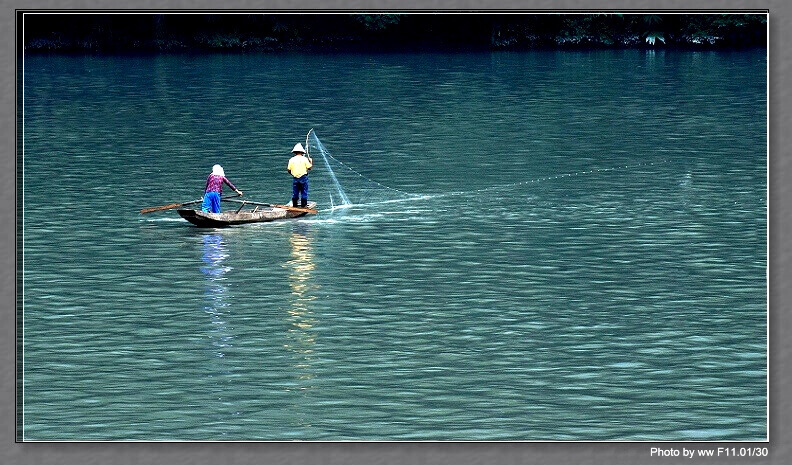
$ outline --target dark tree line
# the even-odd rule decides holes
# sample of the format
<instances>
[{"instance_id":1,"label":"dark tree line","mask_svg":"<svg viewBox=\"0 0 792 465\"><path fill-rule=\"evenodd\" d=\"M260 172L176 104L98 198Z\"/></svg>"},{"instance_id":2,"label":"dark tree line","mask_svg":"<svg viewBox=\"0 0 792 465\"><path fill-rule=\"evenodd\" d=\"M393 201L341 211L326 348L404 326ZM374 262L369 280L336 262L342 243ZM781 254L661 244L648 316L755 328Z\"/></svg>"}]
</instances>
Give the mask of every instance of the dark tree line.
<instances>
[{"instance_id":1,"label":"dark tree line","mask_svg":"<svg viewBox=\"0 0 792 465\"><path fill-rule=\"evenodd\" d=\"M66 51L100 52L104 53L162 51L242 50L256 51L441 48L511 49L588 47L745 47L766 45L767 17L760 14L670 14L651 15L629 14L357 14L252 14L38 14L25 16L23 41L26 52Z\"/></svg>"}]
</instances>

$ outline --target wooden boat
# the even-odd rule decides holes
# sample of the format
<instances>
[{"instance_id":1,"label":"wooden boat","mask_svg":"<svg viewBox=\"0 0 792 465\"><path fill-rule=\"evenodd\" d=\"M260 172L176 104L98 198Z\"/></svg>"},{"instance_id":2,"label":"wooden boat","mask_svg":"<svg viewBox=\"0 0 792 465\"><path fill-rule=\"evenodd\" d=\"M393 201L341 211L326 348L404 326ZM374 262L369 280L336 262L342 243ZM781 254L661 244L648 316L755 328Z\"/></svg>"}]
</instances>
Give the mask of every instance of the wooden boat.
<instances>
[{"instance_id":1,"label":"wooden boat","mask_svg":"<svg viewBox=\"0 0 792 465\"><path fill-rule=\"evenodd\" d=\"M239 201L236 203L242 203L240 209L235 211L227 211L219 213L212 213L189 209L181 209L177 210L179 215L191 223L199 227L217 228L243 224L274 221L276 220L301 217L315 212L316 202L308 202L307 209L295 208L286 208L273 205L265 208L260 208L260 205L271 205L253 202ZM253 211L240 211L248 204L253 205L257 205Z\"/></svg>"}]
</instances>

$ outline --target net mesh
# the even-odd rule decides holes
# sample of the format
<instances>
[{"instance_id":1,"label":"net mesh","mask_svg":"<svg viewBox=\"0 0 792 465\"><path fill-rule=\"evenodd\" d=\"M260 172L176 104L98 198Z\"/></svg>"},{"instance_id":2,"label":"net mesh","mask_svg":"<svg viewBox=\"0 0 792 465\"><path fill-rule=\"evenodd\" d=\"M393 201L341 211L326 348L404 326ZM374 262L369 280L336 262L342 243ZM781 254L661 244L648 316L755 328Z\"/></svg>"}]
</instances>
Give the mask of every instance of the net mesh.
<instances>
[{"instance_id":1,"label":"net mesh","mask_svg":"<svg viewBox=\"0 0 792 465\"><path fill-rule=\"evenodd\" d=\"M335 158L322 143L312 128L306 136L306 148L313 161L314 167L311 172L311 192L310 197L324 207L331 209L348 207L355 205L366 205L409 200L420 196L405 192L382 184L371 179Z\"/></svg>"},{"instance_id":2,"label":"net mesh","mask_svg":"<svg viewBox=\"0 0 792 465\"><path fill-rule=\"evenodd\" d=\"M646 162L629 165L597 168L536 178L531 178L511 183L496 185L478 189L427 195L406 192L380 183L371 179L337 159L324 146L312 128L306 136L306 148L313 159L314 167L311 173L311 191L310 198L317 201L323 210L331 210L356 206L378 205L388 203L433 199L454 196L475 196L493 191L512 189L537 183L550 182L564 178L599 174L599 173L634 169L666 162L666 160Z\"/></svg>"}]
</instances>

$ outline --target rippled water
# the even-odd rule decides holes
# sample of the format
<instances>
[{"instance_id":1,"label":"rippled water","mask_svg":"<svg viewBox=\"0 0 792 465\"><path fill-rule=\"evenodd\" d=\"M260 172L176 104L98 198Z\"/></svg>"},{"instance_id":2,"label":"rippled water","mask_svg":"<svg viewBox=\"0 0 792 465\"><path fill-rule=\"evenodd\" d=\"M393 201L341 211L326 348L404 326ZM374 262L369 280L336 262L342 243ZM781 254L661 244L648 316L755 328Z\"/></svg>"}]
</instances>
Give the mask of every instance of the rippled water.
<instances>
[{"instance_id":1,"label":"rippled water","mask_svg":"<svg viewBox=\"0 0 792 465\"><path fill-rule=\"evenodd\" d=\"M26 57L24 64L24 355L23 436L32 440L427 440L764 440L767 434L766 331L766 58L764 52L600 52L470 54L238 55L128 57ZM139 215L140 208L199 198L211 164L222 163L229 178L253 200L282 202L289 198L288 151L313 127L331 154L367 177L421 198L373 205L330 211L326 200L333 190L318 164L310 187L323 212L300 220L222 229L198 229L179 218L174 211Z\"/></svg>"}]
</instances>

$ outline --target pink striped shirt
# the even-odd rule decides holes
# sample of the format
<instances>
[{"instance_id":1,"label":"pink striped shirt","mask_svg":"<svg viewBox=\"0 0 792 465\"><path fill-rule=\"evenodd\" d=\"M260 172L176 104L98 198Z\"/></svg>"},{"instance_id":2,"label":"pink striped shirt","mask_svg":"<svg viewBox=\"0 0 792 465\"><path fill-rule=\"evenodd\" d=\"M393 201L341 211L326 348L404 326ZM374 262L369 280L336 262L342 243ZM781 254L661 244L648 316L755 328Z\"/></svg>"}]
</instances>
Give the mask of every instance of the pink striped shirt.
<instances>
[{"instance_id":1,"label":"pink striped shirt","mask_svg":"<svg viewBox=\"0 0 792 465\"><path fill-rule=\"evenodd\" d=\"M226 178L227 177L210 174L207 179L206 183L205 192L216 192L222 195L222 184L225 183L236 192L237 188Z\"/></svg>"}]
</instances>

